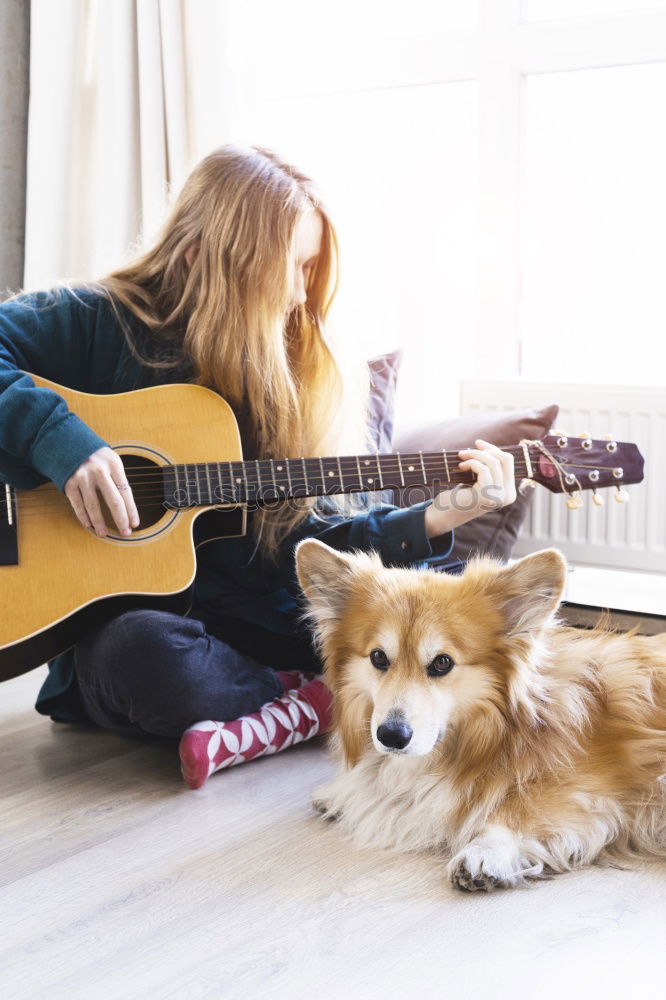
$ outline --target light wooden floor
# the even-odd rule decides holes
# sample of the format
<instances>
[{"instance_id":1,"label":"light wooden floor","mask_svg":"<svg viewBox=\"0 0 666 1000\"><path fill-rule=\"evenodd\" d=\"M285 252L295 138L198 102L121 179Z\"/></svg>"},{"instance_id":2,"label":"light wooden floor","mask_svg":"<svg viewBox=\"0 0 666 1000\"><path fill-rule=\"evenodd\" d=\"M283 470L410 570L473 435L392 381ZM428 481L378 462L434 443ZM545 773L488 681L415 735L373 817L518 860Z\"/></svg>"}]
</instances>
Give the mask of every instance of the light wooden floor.
<instances>
[{"instance_id":1,"label":"light wooden floor","mask_svg":"<svg viewBox=\"0 0 666 1000\"><path fill-rule=\"evenodd\" d=\"M8 998L107 998L152 1000L245 998L458 998L476 1000L660 998L666 997L666 865L647 865L633 872L594 868L522 891L468 896L447 887L437 858L353 850L340 840L335 827L318 820L310 811L309 790L333 772L322 738L214 775L203 789L192 793L182 784L174 742L158 740L144 745L89 728L55 724L32 709L44 668L0 686L1 861L0 866L0 996Z\"/></svg>"}]
</instances>

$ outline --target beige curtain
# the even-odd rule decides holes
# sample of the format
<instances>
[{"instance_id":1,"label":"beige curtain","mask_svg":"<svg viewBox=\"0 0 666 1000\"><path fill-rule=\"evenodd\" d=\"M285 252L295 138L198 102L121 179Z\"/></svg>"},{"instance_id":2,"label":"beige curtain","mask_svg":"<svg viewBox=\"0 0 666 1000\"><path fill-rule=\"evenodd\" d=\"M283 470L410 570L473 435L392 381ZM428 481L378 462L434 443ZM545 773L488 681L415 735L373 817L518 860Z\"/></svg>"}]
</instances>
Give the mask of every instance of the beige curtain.
<instances>
[{"instance_id":1,"label":"beige curtain","mask_svg":"<svg viewBox=\"0 0 666 1000\"><path fill-rule=\"evenodd\" d=\"M24 288L37 289L62 279L95 278L124 261L142 232L149 240L162 216L170 187L179 187L194 161L187 0L36 0L32 0L31 69Z\"/></svg>"}]
</instances>

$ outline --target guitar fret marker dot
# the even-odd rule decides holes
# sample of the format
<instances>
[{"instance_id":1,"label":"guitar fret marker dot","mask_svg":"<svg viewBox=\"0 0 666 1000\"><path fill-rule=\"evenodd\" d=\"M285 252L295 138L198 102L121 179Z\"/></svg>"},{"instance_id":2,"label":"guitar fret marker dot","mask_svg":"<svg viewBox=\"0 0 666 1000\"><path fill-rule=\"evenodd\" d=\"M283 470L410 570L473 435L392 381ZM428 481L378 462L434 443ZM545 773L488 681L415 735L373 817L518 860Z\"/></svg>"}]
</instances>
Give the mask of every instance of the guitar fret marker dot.
<instances>
[{"instance_id":1,"label":"guitar fret marker dot","mask_svg":"<svg viewBox=\"0 0 666 1000\"><path fill-rule=\"evenodd\" d=\"M409 465L408 468L409 471L414 471L414 467L413 465Z\"/></svg>"}]
</instances>

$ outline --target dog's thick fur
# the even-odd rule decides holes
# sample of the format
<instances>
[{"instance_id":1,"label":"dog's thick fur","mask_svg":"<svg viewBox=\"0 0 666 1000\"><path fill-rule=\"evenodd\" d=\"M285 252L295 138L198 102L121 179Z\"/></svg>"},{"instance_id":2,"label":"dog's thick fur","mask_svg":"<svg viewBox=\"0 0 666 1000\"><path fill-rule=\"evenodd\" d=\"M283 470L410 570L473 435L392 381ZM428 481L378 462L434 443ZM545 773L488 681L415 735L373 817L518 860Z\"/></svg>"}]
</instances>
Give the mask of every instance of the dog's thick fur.
<instances>
[{"instance_id":1,"label":"dog's thick fur","mask_svg":"<svg viewBox=\"0 0 666 1000\"><path fill-rule=\"evenodd\" d=\"M340 766L332 782L314 792L313 805L325 818L335 819L357 847L376 846L400 851L435 850L448 857L448 876L458 887L471 890L513 886L602 859L666 853L666 635L648 637L611 631L599 624L592 632L566 627L556 616L566 581L566 561L555 548L537 552L508 567L486 556L472 560L460 577L428 569L385 568L376 553L336 551L315 539L305 539L296 548L297 574L308 605L303 618L311 623L325 663L325 680L335 696L330 746ZM436 655L448 654L455 663L448 674L433 676ZM374 667L369 654L379 648L389 663Z\"/></svg>"}]
</instances>

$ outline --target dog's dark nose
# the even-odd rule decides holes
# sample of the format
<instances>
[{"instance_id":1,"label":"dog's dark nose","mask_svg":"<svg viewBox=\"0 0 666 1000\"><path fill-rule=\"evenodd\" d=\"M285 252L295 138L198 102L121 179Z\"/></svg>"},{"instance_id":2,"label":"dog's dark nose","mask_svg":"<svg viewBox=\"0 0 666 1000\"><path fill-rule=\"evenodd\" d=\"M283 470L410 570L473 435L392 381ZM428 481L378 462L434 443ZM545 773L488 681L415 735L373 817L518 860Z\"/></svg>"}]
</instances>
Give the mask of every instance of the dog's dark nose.
<instances>
[{"instance_id":1,"label":"dog's dark nose","mask_svg":"<svg viewBox=\"0 0 666 1000\"><path fill-rule=\"evenodd\" d=\"M412 728L404 721L400 719L392 719L380 725L377 730L377 738L384 746L394 749L403 749L411 740L413 733Z\"/></svg>"}]
</instances>

